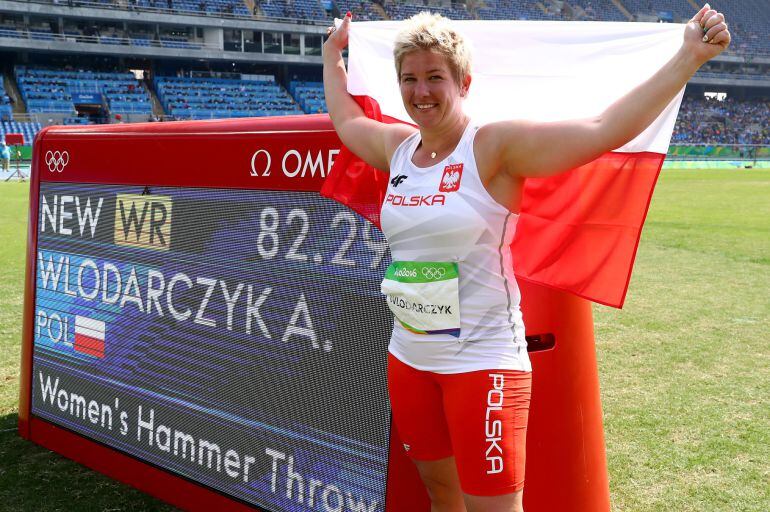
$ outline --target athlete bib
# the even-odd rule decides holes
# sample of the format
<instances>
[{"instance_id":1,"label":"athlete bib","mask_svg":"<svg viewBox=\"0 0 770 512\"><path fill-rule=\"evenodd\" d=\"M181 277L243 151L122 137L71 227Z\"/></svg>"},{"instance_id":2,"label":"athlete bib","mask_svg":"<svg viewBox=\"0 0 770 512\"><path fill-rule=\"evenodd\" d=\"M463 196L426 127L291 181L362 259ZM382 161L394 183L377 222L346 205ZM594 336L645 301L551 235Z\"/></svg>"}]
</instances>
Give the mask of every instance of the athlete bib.
<instances>
[{"instance_id":1,"label":"athlete bib","mask_svg":"<svg viewBox=\"0 0 770 512\"><path fill-rule=\"evenodd\" d=\"M456 337L460 335L460 322L458 276L458 265L454 262L424 262L394 261L388 268L381 286L382 293L387 296L388 306L404 328L416 334L446 334Z\"/></svg>"}]
</instances>

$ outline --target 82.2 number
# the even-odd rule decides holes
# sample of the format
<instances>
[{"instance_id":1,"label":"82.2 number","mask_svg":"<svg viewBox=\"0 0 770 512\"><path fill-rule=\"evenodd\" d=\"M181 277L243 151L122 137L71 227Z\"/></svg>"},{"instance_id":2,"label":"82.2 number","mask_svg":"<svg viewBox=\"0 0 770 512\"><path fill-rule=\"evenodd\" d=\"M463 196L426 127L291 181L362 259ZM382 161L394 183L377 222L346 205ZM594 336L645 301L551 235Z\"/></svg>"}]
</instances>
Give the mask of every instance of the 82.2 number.
<instances>
[{"instance_id":1,"label":"82.2 number","mask_svg":"<svg viewBox=\"0 0 770 512\"><path fill-rule=\"evenodd\" d=\"M275 207L266 207L260 212L259 221L259 234L257 240L257 250L260 256L265 259L272 259L278 254L280 245L278 233L280 226L280 213ZM332 231L342 228L346 230L344 237L331 260L333 264L352 267L356 266L356 261L347 256L350 247L354 244L359 230L357 217L349 211L340 211L333 218L330 224ZM285 259L306 262L310 257L302 252L302 246L310 230L310 221L306 210L295 208L289 211L285 221L287 228L299 224L299 231L290 245L285 255ZM379 266L387 250L387 243L382 240L375 240L372 235L372 225L365 222L361 230L363 234L363 243L373 254L369 267L373 269Z\"/></svg>"}]
</instances>

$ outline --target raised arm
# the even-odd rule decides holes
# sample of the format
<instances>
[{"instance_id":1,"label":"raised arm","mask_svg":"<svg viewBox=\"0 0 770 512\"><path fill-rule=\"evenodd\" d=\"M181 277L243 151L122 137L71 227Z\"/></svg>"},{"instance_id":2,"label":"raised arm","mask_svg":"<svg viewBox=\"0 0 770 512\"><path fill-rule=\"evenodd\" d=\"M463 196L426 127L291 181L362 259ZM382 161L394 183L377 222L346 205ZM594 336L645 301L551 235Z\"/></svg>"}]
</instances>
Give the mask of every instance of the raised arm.
<instances>
[{"instance_id":1,"label":"raised arm","mask_svg":"<svg viewBox=\"0 0 770 512\"><path fill-rule=\"evenodd\" d=\"M362 110L347 90L347 75L342 54L343 49L347 46L351 16L348 12L338 30L330 27L330 35L323 47L323 73L325 98L329 114L338 135L343 143L355 154L369 164L381 170L389 171L389 159L397 147L414 129L408 125L396 124L386 124L367 118Z\"/></svg>"},{"instance_id":2,"label":"raised arm","mask_svg":"<svg viewBox=\"0 0 770 512\"><path fill-rule=\"evenodd\" d=\"M622 146L636 137L656 119L702 64L719 54L729 45L731 38L722 14L712 10L707 3L687 24L682 46L675 56L649 79L612 104L601 114L592 118L554 122L504 121L487 125L486 137L490 150L503 171L517 177L538 177L556 174L585 164L607 152Z\"/></svg>"}]
</instances>

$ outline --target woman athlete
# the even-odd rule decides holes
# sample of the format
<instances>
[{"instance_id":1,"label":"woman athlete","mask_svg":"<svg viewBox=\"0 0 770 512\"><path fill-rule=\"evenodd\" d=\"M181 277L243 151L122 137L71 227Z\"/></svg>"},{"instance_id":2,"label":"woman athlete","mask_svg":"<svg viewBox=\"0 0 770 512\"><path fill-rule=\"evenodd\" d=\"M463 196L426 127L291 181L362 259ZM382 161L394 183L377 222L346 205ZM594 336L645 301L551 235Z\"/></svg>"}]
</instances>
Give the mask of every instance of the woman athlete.
<instances>
[{"instance_id":1,"label":"woman athlete","mask_svg":"<svg viewBox=\"0 0 770 512\"><path fill-rule=\"evenodd\" d=\"M723 16L706 4L687 24L681 49L653 76L593 118L554 122L511 120L476 126L461 108L472 82L469 52L463 39L442 16L421 13L405 21L394 46L396 75L405 109L417 126L383 124L366 117L349 93L342 51L347 46L351 17L348 12L338 29L331 27L323 48L325 97L331 119L342 143L370 165L390 173L390 182L381 214L381 224L394 258L381 286L396 319L389 347L388 383L395 426L428 491L434 512L522 512L526 430L532 377L519 305L519 292L511 267L509 246L514 233L525 178L553 175L582 165L632 140L654 121L702 64L721 53L732 40Z\"/></svg>"}]
</instances>

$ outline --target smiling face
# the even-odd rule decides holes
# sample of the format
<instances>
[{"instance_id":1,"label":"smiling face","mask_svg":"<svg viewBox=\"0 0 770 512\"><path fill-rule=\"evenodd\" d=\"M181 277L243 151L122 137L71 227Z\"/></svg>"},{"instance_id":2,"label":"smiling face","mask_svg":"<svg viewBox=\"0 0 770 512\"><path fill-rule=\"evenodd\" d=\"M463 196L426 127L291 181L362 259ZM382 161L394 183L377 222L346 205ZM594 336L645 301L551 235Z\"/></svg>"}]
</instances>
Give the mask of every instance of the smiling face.
<instances>
[{"instance_id":1,"label":"smiling face","mask_svg":"<svg viewBox=\"0 0 770 512\"><path fill-rule=\"evenodd\" d=\"M458 84L447 60L443 55L429 50L417 50L404 55L401 65L399 81L402 100L407 112L417 125L423 128L434 128L454 122L458 117L462 117L462 100L467 93L470 82L470 75L466 77L463 84Z\"/></svg>"}]
</instances>

